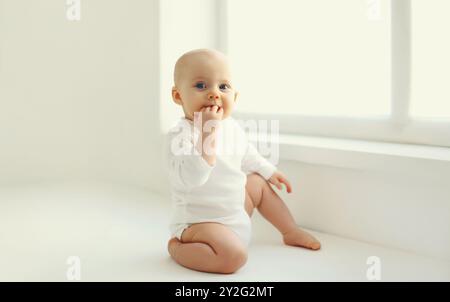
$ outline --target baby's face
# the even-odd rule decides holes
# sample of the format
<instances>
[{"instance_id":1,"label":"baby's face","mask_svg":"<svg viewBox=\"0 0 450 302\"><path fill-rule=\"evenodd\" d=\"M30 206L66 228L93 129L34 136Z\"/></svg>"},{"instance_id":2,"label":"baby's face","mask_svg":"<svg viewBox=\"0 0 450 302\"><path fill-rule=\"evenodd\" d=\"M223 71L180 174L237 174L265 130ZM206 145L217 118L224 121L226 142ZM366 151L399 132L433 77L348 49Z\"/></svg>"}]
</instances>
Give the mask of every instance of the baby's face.
<instances>
[{"instance_id":1,"label":"baby's face","mask_svg":"<svg viewBox=\"0 0 450 302\"><path fill-rule=\"evenodd\" d=\"M216 105L222 108L224 112L222 119L226 119L232 113L236 99L237 94L232 85L230 71L225 58L213 53L196 53L188 56L181 61L175 76L175 85L172 91L172 95L175 102L183 107L186 119L194 120L194 112L200 112L203 107Z\"/></svg>"}]
</instances>

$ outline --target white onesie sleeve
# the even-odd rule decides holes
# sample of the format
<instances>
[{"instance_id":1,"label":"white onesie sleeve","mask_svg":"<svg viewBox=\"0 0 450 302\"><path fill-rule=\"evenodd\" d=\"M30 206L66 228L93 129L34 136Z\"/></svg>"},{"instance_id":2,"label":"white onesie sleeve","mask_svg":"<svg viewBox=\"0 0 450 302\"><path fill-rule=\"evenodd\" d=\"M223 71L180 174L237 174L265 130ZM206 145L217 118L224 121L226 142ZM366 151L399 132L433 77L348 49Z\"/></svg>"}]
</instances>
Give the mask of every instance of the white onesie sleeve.
<instances>
[{"instance_id":1,"label":"white onesie sleeve","mask_svg":"<svg viewBox=\"0 0 450 302\"><path fill-rule=\"evenodd\" d=\"M268 180L273 174L277 170L275 166L259 154L255 147L249 142L247 140L247 149L242 160L242 170L247 174L255 172L261 175L264 179Z\"/></svg>"},{"instance_id":2,"label":"white onesie sleeve","mask_svg":"<svg viewBox=\"0 0 450 302\"><path fill-rule=\"evenodd\" d=\"M195 148L194 141L197 137L190 135L183 135L179 133L178 134L169 132L167 144L167 154L169 178L173 186L175 186L178 190L189 191L194 188L201 186L206 183L214 166L210 166L203 157L195 152Z\"/></svg>"},{"instance_id":3,"label":"white onesie sleeve","mask_svg":"<svg viewBox=\"0 0 450 302\"><path fill-rule=\"evenodd\" d=\"M242 140L242 143L245 149L244 155L242 159L241 166L241 170L247 174L253 173L257 173L261 175L264 179L268 180L273 174L277 169L276 167L262 156L259 153L255 147L250 143L244 130L240 126L237 122L235 124Z\"/></svg>"}]
</instances>

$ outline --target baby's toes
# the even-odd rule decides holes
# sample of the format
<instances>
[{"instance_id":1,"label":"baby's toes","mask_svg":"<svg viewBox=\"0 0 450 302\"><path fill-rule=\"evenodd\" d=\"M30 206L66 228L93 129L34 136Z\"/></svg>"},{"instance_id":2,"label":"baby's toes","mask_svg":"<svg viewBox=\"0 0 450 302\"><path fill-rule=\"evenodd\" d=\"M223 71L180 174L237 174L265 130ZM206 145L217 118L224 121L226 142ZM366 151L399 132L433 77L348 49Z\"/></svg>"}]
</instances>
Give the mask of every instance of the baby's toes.
<instances>
[{"instance_id":1,"label":"baby's toes","mask_svg":"<svg viewBox=\"0 0 450 302\"><path fill-rule=\"evenodd\" d=\"M312 250L319 250L321 247L320 241L319 243L317 240L313 241L309 246Z\"/></svg>"},{"instance_id":2,"label":"baby's toes","mask_svg":"<svg viewBox=\"0 0 450 302\"><path fill-rule=\"evenodd\" d=\"M318 250L321 246L320 242L311 235L308 233L300 229L290 231L283 236L283 240L285 244L293 246L298 246L314 250Z\"/></svg>"}]
</instances>

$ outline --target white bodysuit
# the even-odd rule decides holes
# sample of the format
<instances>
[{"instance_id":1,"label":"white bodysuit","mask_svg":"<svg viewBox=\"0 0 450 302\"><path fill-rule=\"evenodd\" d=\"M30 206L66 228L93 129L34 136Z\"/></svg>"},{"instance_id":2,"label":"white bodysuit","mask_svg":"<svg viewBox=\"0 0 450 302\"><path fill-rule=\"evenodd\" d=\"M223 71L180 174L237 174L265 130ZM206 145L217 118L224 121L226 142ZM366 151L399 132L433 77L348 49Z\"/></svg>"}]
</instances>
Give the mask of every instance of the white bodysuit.
<instances>
[{"instance_id":1,"label":"white bodysuit","mask_svg":"<svg viewBox=\"0 0 450 302\"><path fill-rule=\"evenodd\" d=\"M166 144L167 160L172 199L173 213L170 225L170 230L172 237L176 237L180 240L183 231L192 224L203 222L217 222L225 225L235 232L245 245L250 244L251 228L250 218L245 210L245 202L246 192L245 187L248 174L256 172L268 181L277 168L259 154L253 145L249 143L246 135L242 128L232 117L219 121L220 125L217 129L216 142L216 162L214 166L210 166L196 150L194 143L199 139L200 131L194 126L194 122L182 117L170 130Z\"/></svg>"}]
</instances>

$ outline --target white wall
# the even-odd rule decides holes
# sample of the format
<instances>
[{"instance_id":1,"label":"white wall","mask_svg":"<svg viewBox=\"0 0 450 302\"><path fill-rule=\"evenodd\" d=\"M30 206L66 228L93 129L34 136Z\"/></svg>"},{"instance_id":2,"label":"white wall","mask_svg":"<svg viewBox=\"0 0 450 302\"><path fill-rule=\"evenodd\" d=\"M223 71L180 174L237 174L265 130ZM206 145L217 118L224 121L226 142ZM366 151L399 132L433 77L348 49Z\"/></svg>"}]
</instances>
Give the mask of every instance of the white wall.
<instances>
[{"instance_id":1,"label":"white wall","mask_svg":"<svg viewBox=\"0 0 450 302\"><path fill-rule=\"evenodd\" d=\"M291 161L281 161L278 168L287 174L292 182L293 188L293 194L281 193L299 224L313 229L354 239L410 251L439 258L450 260L450 191L448 185L450 177L450 171L444 175L423 175L415 167L411 167L411 173L393 172L385 172L369 170L349 169L336 167L317 165Z\"/></svg>"},{"instance_id":2,"label":"white wall","mask_svg":"<svg viewBox=\"0 0 450 302\"><path fill-rule=\"evenodd\" d=\"M157 0L97 0L81 1L81 21L69 22L66 18L66 1L56 0L37 1L23 0L1 0L0 49L0 185L50 180L93 179L119 181L158 188L158 179L154 162L159 153L159 83L159 9Z\"/></svg>"},{"instance_id":3,"label":"white wall","mask_svg":"<svg viewBox=\"0 0 450 302\"><path fill-rule=\"evenodd\" d=\"M172 73L176 59L187 50L205 47L216 48L219 40L215 23L216 1L208 0L137 0L130 2L119 0L81 0L81 21L69 22L66 18L66 3L59 0L34 1L26 0L0 0L0 107L0 185L59 180L101 180L122 182L149 187L160 192L168 192L161 160L161 145L163 133L182 114L182 110L171 101Z\"/></svg>"}]
</instances>

